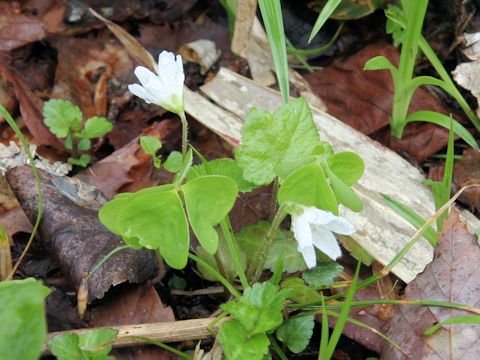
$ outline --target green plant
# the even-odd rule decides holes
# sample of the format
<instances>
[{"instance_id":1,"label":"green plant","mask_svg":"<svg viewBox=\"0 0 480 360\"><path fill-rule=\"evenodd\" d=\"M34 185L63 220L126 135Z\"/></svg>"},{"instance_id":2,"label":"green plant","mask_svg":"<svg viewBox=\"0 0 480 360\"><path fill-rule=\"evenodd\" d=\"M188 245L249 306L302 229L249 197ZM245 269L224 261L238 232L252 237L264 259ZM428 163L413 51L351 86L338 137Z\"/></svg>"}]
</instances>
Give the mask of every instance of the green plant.
<instances>
[{"instance_id":1,"label":"green plant","mask_svg":"<svg viewBox=\"0 0 480 360\"><path fill-rule=\"evenodd\" d=\"M91 156L84 153L90 149L92 139L104 136L112 130L113 126L106 118L97 116L92 117L84 121L83 114L78 106L68 101L59 99L52 99L45 103L43 109L44 122L51 132L59 138L64 139L64 144L65 148L72 151L72 157L69 157L68 162L74 165L85 167L91 162Z\"/></svg>"},{"instance_id":2,"label":"green plant","mask_svg":"<svg viewBox=\"0 0 480 360\"><path fill-rule=\"evenodd\" d=\"M462 106L466 110L476 127L479 128L480 123L476 117L472 117L473 113L463 99L443 68L431 49L421 35L423 22L429 0L408 1L402 0L402 11L397 8L390 7L387 15L391 21L388 30L393 33L396 40L402 43L399 66L395 67L385 56L378 56L371 59L365 64L364 70L389 70L394 84L394 95L392 111L390 122L392 133L396 137L401 138L406 124L415 121L430 122L446 128L450 128L450 116L431 111L418 111L408 115L409 105L416 89L422 85L434 85L440 87L457 99ZM414 77L414 68L418 53L419 44L427 55L438 72L442 76L442 80L429 76L422 76ZM478 149L478 146L472 135L458 121L453 121L453 128L456 134L471 146ZM398 32L403 28L403 33ZM391 24L396 24L396 27Z\"/></svg>"},{"instance_id":3,"label":"green plant","mask_svg":"<svg viewBox=\"0 0 480 360\"><path fill-rule=\"evenodd\" d=\"M161 149L162 145L161 141L156 138L152 136L142 136L140 139L140 144L144 152L151 156L155 168L160 168L161 166L161 159L157 156L157 152Z\"/></svg>"}]
</instances>

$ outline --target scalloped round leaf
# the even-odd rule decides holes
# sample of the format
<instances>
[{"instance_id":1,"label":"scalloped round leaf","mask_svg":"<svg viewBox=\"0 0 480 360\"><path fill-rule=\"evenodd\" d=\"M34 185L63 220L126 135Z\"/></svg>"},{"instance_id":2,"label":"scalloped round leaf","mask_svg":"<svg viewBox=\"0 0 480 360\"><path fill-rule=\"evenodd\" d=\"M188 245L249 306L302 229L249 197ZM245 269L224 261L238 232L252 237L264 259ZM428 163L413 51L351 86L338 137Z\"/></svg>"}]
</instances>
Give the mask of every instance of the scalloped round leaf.
<instances>
[{"instance_id":1,"label":"scalloped round leaf","mask_svg":"<svg viewBox=\"0 0 480 360\"><path fill-rule=\"evenodd\" d=\"M85 123L84 129L81 137L90 139L100 137L105 135L113 129L113 125L104 117L95 116L88 119Z\"/></svg>"},{"instance_id":2,"label":"scalloped round leaf","mask_svg":"<svg viewBox=\"0 0 480 360\"><path fill-rule=\"evenodd\" d=\"M310 163L297 170L285 179L278 192L278 201L280 204L289 201L306 206L313 206L320 209L326 210L338 215L338 207L337 200L333 191L328 183L324 172L320 164L316 163Z\"/></svg>"},{"instance_id":3,"label":"scalloped round leaf","mask_svg":"<svg viewBox=\"0 0 480 360\"><path fill-rule=\"evenodd\" d=\"M51 132L61 139L67 136L71 129L79 129L83 118L83 114L80 108L76 105L69 101L58 99L51 99L44 104L43 109L44 122Z\"/></svg>"},{"instance_id":4,"label":"scalloped round leaf","mask_svg":"<svg viewBox=\"0 0 480 360\"><path fill-rule=\"evenodd\" d=\"M311 155L313 151L321 142L309 107L304 98L297 98L284 105L272 114L254 107L249 113L241 131L242 137L242 144L237 148L236 159L239 165L244 171L245 179L259 185L268 184L278 175L275 170L278 165L282 163L295 165ZM282 174L286 171L282 166Z\"/></svg>"},{"instance_id":5,"label":"scalloped round leaf","mask_svg":"<svg viewBox=\"0 0 480 360\"><path fill-rule=\"evenodd\" d=\"M190 224L195 234L203 248L210 254L214 254L217 249L218 243L218 235L214 227L224 219L233 206L238 192L236 182L225 176L211 175L196 178L182 186L187 211Z\"/></svg>"},{"instance_id":6,"label":"scalloped round leaf","mask_svg":"<svg viewBox=\"0 0 480 360\"><path fill-rule=\"evenodd\" d=\"M347 185L351 186L357 182L362 176L365 170L365 166L362 158L353 152L341 152L328 157L327 162L328 166L333 173L341 180Z\"/></svg>"},{"instance_id":7,"label":"scalloped round leaf","mask_svg":"<svg viewBox=\"0 0 480 360\"><path fill-rule=\"evenodd\" d=\"M265 354L267 354L270 342L266 334L258 334L251 336L247 333L244 327L236 320L230 320L225 322L224 322L219 332L218 340L222 346L223 351L228 359L241 360L262 360Z\"/></svg>"}]
</instances>

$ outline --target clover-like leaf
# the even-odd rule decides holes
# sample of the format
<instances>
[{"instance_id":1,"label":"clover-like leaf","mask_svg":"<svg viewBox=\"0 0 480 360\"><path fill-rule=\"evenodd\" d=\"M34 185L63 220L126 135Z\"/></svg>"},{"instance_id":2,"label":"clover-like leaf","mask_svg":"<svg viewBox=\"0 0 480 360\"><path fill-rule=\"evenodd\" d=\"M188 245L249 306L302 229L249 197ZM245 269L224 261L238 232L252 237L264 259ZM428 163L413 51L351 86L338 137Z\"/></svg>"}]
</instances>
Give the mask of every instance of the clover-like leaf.
<instances>
[{"instance_id":1,"label":"clover-like leaf","mask_svg":"<svg viewBox=\"0 0 480 360\"><path fill-rule=\"evenodd\" d=\"M144 152L152 156L156 156L157 151L161 149L162 148L162 144L160 140L155 137L151 136L141 136L140 139L140 144Z\"/></svg>"},{"instance_id":2,"label":"clover-like leaf","mask_svg":"<svg viewBox=\"0 0 480 360\"><path fill-rule=\"evenodd\" d=\"M188 256L189 232L187 220L181 199L172 185L165 185L141 190L132 194L122 194L106 204L100 209L99 216L102 223L114 233L121 236L125 242L133 247L142 246L151 249L158 249L168 265L179 270L186 265Z\"/></svg>"},{"instance_id":3,"label":"clover-like leaf","mask_svg":"<svg viewBox=\"0 0 480 360\"><path fill-rule=\"evenodd\" d=\"M334 174L327 166L326 171L330 180L331 188L333 191L338 202L355 212L360 212L363 208L363 204L361 200L355 192L347 185Z\"/></svg>"},{"instance_id":4,"label":"clover-like leaf","mask_svg":"<svg viewBox=\"0 0 480 360\"><path fill-rule=\"evenodd\" d=\"M364 172L365 168L364 162L360 156L353 152L340 152L329 157L326 161L330 170L342 181L347 185L351 186L357 182L362 176Z\"/></svg>"},{"instance_id":5,"label":"clover-like leaf","mask_svg":"<svg viewBox=\"0 0 480 360\"><path fill-rule=\"evenodd\" d=\"M182 167L182 155L179 151L174 151L169 154L169 155L164 163L164 168L168 171L174 173L176 173L180 171Z\"/></svg>"},{"instance_id":6,"label":"clover-like leaf","mask_svg":"<svg viewBox=\"0 0 480 360\"><path fill-rule=\"evenodd\" d=\"M302 98L292 100L272 114L256 108L252 109L248 115L245 124L242 128L242 143L236 151L236 159L239 165L244 171L245 179L259 185L270 183L277 174L276 167L282 164L292 164L292 170L307 157L311 155L313 151L321 142L307 102ZM282 166L282 173L289 172Z\"/></svg>"},{"instance_id":7,"label":"clover-like leaf","mask_svg":"<svg viewBox=\"0 0 480 360\"><path fill-rule=\"evenodd\" d=\"M285 344L288 348L288 349L294 353L300 353L307 347L313 334L314 322L314 315L307 315L301 314L288 319L277 329L276 334L277 338Z\"/></svg>"},{"instance_id":8,"label":"clover-like leaf","mask_svg":"<svg viewBox=\"0 0 480 360\"><path fill-rule=\"evenodd\" d=\"M338 205L335 195L327 181L327 179L321 165L317 163L310 163L298 169L285 179L280 188L278 194L278 201L280 204L289 201L306 206L313 206L320 209L327 210L338 215Z\"/></svg>"},{"instance_id":9,"label":"clover-like leaf","mask_svg":"<svg viewBox=\"0 0 480 360\"><path fill-rule=\"evenodd\" d=\"M228 177L237 182L238 190L242 192L247 192L252 190L255 186L252 182L245 180L243 170L239 167L237 162L232 159L226 158L220 158L200 164L201 165L196 165L191 168L187 178L189 181L204 175L219 175Z\"/></svg>"},{"instance_id":10,"label":"clover-like leaf","mask_svg":"<svg viewBox=\"0 0 480 360\"><path fill-rule=\"evenodd\" d=\"M236 320L231 320L223 323L222 327L219 332L219 341L225 354L229 360L262 360L265 354L267 354L270 343L268 337L264 334L258 334L251 336L247 333L244 327Z\"/></svg>"},{"instance_id":11,"label":"clover-like leaf","mask_svg":"<svg viewBox=\"0 0 480 360\"><path fill-rule=\"evenodd\" d=\"M83 118L82 112L78 106L68 101L59 99L51 99L44 104L43 109L44 122L51 132L60 138L66 137L72 129L79 129Z\"/></svg>"},{"instance_id":12,"label":"clover-like leaf","mask_svg":"<svg viewBox=\"0 0 480 360\"><path fill-rule=\"evenodd\" d=\"M49 294L49 289L42 285L41 282L31 278L21 280L17 280L0 282L0 301L1 305L0 316L0 359L11 359L34 360L39 358L47 332L45 314L44 299Z\"/></svg>"},{"instance_id":13,"label":"clover-like leaf","mask_svg":"<svg viewBox=\"0 0 480 360\"><path fill-rule=\"evenodd\" d=\"M210 175L200 177L186 183L182 188L189 220L193 230L203 248L208 252L212 254L216 251L218 244L218 235L214 227L225 218L233 206L237 195L238 190L235 181L225 176Z\"/></svg>"},{"instance_id":14,"label":"clover-like leaf","mask_svg":"<svg viewBox=\"0 0 480 360\"><path fill-rule=\"evenodd\" d=\"M85 122L84 129L80 137L90 139L100 137L105 135L113 129L113 125L104 117L95 116L90 118Z\"/></svg>"}]
</instances>

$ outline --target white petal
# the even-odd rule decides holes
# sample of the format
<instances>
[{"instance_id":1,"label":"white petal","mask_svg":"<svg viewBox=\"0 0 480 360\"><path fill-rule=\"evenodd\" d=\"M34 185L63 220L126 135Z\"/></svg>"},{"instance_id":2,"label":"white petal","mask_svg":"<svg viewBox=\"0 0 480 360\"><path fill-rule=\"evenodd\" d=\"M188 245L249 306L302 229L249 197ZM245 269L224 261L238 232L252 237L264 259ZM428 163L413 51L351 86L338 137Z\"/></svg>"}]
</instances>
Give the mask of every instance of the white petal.
<instances>
[{"instance_id":1,"label":"white petal","mask_svg":"<svg viewBox=\"0 0 480 360\"><path fill-rule=\"evenodd\" d=\"M308 268L312 268L316 266L316 257L315 250L313 246L308 246L306 247L300 248L299 246L298 251L301 252L306 264Z\"/></svg>"},{"instance_id":2,"label":"white petal","mask_svg":"<svg viewBox=\"0 0 480 360\"><path fill-rule=\"evenodd\" d=\"M159 56L158 70L158 74L162 81L169 82L175 82L177 71L177 66L175 60L174 54L166 51L163 51Z\"/></svg>"},{"instance_id":3,"label":"white petal","mask_svg":"<svg viewBox=\"0 0 480 360\"><path fill-rule=\"evenodd\" d=\"M147 87L149 83L157 77L153 72L146 68L142 66L137 66L134 71L134 73L139 80L142 85Z\"/></svg>"},{"instance_id":4,"label":"white petal","mask_svg":"<svg viewBox=\"0 0 480 360\"><path fill-rule=\"evenodd\" d=\"M141 98L148 103L156 103L155 99L151 97L151 96L143 87L138 84L129 84L128 87L129 91L136 96Z\"/></svg>"},{"instance_id":5,"label":"white petal","mask_svg":"<svg viewBox=\"0 0 480 360\"><path fill-rule=\"evenodd\" d=\"M302 248L313 245L312 232L310 225L307 219L303 215L297 216L292 216L292 230L296 239L298 243L299 248Z\"/></svg>"},{"instance_id":6,"label":"white petal","mask_svg":"<svg viewBox=\"0 0 480 360\"><path fill-rule=\"evenodd\" d=\"M322 226L324 226L333 232L345 235L350 235L354 233L355 229L354 225L347 220L341 217L334 215L333 213L312 207L310 207L304 212L307 213L308 211L309 222Z\"/></svg>"},{"instance_id":7,"label":"white petal","mask_svg":"<svg viewBox=\"0 0 480 360\"><path fill-rule=\"evenodd\" d=\"M334 260L341 256L341 250L336 239L331 232L327 229L321 226L317 226L313 225L312 228L313 240L313 244L321 251L330 258Z\"/></svg>"}]
</instances>

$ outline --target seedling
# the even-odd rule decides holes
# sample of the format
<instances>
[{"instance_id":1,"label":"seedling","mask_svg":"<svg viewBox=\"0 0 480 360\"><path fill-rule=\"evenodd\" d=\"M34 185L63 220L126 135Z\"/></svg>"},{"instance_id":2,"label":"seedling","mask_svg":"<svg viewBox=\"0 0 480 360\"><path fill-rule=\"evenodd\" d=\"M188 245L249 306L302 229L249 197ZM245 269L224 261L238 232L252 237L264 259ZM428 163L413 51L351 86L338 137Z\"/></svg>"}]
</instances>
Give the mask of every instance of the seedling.
<instances>
[{"instance_id":1,"label":"seedling","mask_svg":"<svg viewBox=\"0 0 480 360\"><path fill-rule=\"evenodd\" d=\"M429 122L450 129L450 116L431 111L418 111L414 113L408 114L409 106L414 93L420 85L432 85L439 86L458 100L477 128L480 128L480 123L461 96L446 72L441 65L431 49L421 35L423 22L429 0L408 1L404 0L402 4L403 12L391 7L387 15L391 21L388 29L393 33L396 40L402 43L399 66L395 67L385 56L378 56L371 59L365 64L364 70L389 70L394 84L394 98L390 123L393 136L401 138L405 127L409 123L415 121ZM420 45L444 80L437 79L431 76L413 76L415 64L418 53L419 45ZM453 121L453 128L455 133L471 146L478 149L478 145L469 131L456 121ZM401 27L405 28L403 33L399 33ZM391 22L399 26L394 27Z\"/></svg>"},{"instance_id":2,"label":"seedling","mask_svg":"<svg viewBox=\"0 0 480 360\"><path fill-rule=\"evenodd\" d=\"M51 132L59 138L64 140L64 144L65 148L72 151L72 156L68 158L68 162L74 165L85 167L91 162L91 156L84 152L90 150L92 139L104 136L113 129L113 125L104 117L95 116L83 121L83 114L78 106L68 101L59 99L52 99L45 103L43 109L44 122Z\"/></svg>"},{"instance_id":3,"label":"seedling","mask_svg":"<svg viewBox=\"0 0 480 360\"><path fill-rule=\"evenodd\" d=\"M152 157L152 160L154 165L157 169L161 167L161 161L160 157L157 156L157 152L161 149L162 145L161 141L156 138L152 136L142 136L140 139L140 144L145 153L146 153Z\"/></svg>"}]
</instances>

